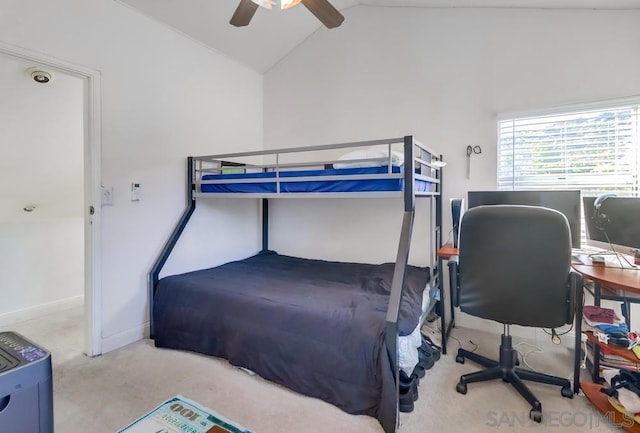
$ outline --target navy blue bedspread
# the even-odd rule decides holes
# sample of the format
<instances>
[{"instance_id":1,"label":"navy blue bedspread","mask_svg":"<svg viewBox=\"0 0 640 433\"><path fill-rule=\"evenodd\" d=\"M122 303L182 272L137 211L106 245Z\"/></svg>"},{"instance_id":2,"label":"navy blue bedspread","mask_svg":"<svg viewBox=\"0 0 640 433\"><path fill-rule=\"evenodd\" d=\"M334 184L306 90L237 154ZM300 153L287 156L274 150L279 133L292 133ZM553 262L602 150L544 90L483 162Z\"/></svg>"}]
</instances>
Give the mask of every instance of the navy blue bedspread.
<instances>
[{"instance_id":1,"label":"navy blue bedspread","mask_svg":"<svg viewBox=\"0 0 640 433\"><path fill-rule=\"evenodd\" d=\"M249 258L217 267L163 278L158 283L154 301L155 345L161 347L193 351L228 359L232 364L250 369L265 378L283 385L300 393L325 400L352 414L366 414L377 418L387 432L394 432L396 423L396 403L395 386L384 339L385 321L394 267L393 263L378 265L333 262L295 258L268 251ZM429 269L409 266L407 275L399 320L400 335L410 334L416 327L421 313L422 293L429 279Z\"/></svg>"}]
</instances>

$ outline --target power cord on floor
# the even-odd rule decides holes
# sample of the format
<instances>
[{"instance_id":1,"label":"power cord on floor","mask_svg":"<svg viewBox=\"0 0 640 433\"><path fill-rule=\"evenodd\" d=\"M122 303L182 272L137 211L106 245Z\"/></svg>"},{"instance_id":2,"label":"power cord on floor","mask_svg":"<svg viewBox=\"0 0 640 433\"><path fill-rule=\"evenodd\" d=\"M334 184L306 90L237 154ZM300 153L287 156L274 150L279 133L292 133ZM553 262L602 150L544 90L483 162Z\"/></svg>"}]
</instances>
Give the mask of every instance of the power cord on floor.
<instances>
[{"instance_id":1,"label":"power cord on floor","mask_svg":"<svg viewBox=\"0 0 640 433\"><path fill-rule=\"evenodd\" d=\"M583 334L582 346L584 349L584 355L581 362L580 369L586 369L587 367L586 363L587 359L587 342L585 334ZM571 372L566 378L571 383L571 387L573 390L574 386L574 372ZM578 393L582 393L581 389Z\"/></svg>"},{"instance_id":2,"label":"power cord on floor","mask_svg":"<svg viewBox=\"0 0 640 433\"><path fill-rule=\"evenodd\" d=\"M440 335L441 331L441 328L439 324L434 322L434 327L428 326L426 322L422 327L428 329L430 332L435 334ZM448 336L449 339L453 339L458 345L458 348L463 348L463 345L459 339L454 336L450 334ZM471 340L468 340L469 344L473 345L473 349L469 352L473 353L478 349L478 345Z\"/></svg>"},{"instance_id":3,"label":"power cord on floor","mask_svg":"<svg viewBox=\"0 0 640 433\"><path fill-rule=\"evenodd\" d=\"M530 365L527 360L527 356L533 353L541 353L545 352L539 347L530 343L524 342L520 342L513 346L514 349L518 354L522 363L529 369L537 373L537 370ZM524 353L516 349L522 345L531 347L532 349L525 352Z\"/></svg>"},{"instance_id":4,"label":"power cord on floor","mask_svg":"<svg viewBox=\"0 0 640 433\"><path fill-rule=\"evenodd\" d=\"M459 350L461 347L462 349L462 345L459 339L458 339L452 335L449 335L449 338L452 339L457 342Z\"/></svg>"},{"instance_id":5,"label":"power cord on floor","mask_svg":"<svg viewBox=\"0 0 640 433\"><path fill-rule=\"evenodd\" d=\"M469 351L472 353L473 353L478 349L478 345L471 340L468 340L468 341L472 346L473 344L473 349ZM463 346L460 340L457 338L451 335L448 337L456 341L458 345L458 348L463 348Z\"/></svg>"}]
</instances>

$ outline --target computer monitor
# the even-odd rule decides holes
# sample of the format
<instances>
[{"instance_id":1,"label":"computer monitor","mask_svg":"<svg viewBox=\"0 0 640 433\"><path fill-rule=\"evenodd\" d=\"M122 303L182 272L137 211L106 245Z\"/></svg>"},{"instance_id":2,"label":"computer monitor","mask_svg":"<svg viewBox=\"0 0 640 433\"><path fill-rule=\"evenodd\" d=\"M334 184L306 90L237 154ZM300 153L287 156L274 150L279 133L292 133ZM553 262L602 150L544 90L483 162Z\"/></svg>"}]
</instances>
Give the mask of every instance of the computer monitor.
<instances>
[{"instance_id":1,"label":"computer monitor","mask_svg":"<svg viewBox=\"0 0 640 433\"><path fill-rule=\"evenodd\" d=\"M587 235L587 241L589 245L609 250L613 247L616 252L633 255L634 250L640 250L640 198L620 197L608 197L601 203L597 214L594 205L596 197L583 197L583 203Z\"/></svg>"},{"instance_id":2,"label":"computer monitor","mask_svg":"<svg viewBox=\"0 0 640 433\"><path fill-rule=\"evenodd\" d=\"M579 190L538 190L534 191L468 191L468 208L484 205L520 205L539 206L554 209L564 214L569 222L573 248L580 248L581 240L581 227L580 196L581 194Z\"/></svg>"}]
</instances>

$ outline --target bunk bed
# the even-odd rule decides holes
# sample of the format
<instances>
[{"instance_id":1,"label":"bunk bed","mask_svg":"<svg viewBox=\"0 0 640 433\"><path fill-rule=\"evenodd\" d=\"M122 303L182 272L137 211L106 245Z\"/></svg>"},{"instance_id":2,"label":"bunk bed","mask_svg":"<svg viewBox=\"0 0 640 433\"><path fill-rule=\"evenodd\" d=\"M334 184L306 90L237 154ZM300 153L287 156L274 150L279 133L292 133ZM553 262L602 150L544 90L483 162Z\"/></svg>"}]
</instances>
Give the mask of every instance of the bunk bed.
<instances>
[{"instance_id":1,"label":"bunk bed","mask_svg":"<svg viewBox=\"0 0 640 433\"><path fill-rule=\"evenodd\" d=\"M158 347L193 351L227 359L233 364L253 371L265 378L304 394L323 399L352 414L366 414L377 418L387 433L395 432L398 425L398 384L402 342L417 334L425 318L444 296L438 290L441 270L437 268L435 252L442 243L442 158L412 136L391 139L187 158L187 207L149 274L151 336ZM404 211L396 262L377 265L305 259L281 255L269 249L269 199L296 198L360 198L395 197L404 199ZM161 270L194 211L197 201L217 197L241 197L261 200L262 230L262 250L252 257L213 268L159 278ZM416 198L429 198L430 247L429 268L408 265ZM335 153L356 149L336 159ZM318 157L328 152L333 156L329 159ZM367 149L384 149L382 155Z\"/></svg>"}]
</instances>

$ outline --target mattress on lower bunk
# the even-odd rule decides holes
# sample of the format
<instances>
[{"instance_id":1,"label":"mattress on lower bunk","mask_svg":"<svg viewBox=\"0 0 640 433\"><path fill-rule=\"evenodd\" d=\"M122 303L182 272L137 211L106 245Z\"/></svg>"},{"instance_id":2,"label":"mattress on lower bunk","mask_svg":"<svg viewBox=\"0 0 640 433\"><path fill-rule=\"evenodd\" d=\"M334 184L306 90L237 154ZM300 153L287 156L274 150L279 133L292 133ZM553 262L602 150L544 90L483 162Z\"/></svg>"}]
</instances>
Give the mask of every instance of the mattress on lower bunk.
<instances>
[{"instance_id":1,"label":"mattress on lower bunk","mask_svg":"<svg viewBox=\"0 0 640 433\"><path fill-rule=\"evenodd\" d=\"M155 344L159 347L188 350L228 359L232 364L250 369L267 379L279 383L300 393L325 400L352 414L365 414L378 418L386 432L394 432L396 423L396 391L384 337L386 313L390 294L394 263L375 265L333 262L295 258L268 251L246 259L209 269L163 278L159 281L154 299ZM422 312L422 296L430 274L428 269L408 266L398 322L401 336L409 334L416 328Z\"/></svg>"},{"instance_id":2,"label":"mattress on lower bunk","mask_svg":"<svg viewBox=\"0 0 640 433\"><path fill-rule=\"evenodd\" d=\"M375 191L402 191L404 179L398 178L385 178L384 174L388 174L388 166L336 169L283 171L279 172L280 182L280 192L284 193L317 192L352 192ZM202 184L201 192L228 193L232 192L239 193L277 193L277 185L275 180L273 182L223 183ZM215 175L204 175L201 180L208 181L260 179L276 179L276 172L259 172L257 173L239 173ZM299 177L362 175L381 174L379 179L288 181L284 180ZM416 191L421 192L431 191L433 184L422 180L415 180ZM397 174L401 173L401 167L395 166L391 170Z\"/></svg>"}]
</instances>

